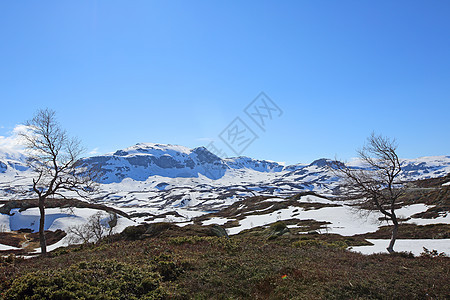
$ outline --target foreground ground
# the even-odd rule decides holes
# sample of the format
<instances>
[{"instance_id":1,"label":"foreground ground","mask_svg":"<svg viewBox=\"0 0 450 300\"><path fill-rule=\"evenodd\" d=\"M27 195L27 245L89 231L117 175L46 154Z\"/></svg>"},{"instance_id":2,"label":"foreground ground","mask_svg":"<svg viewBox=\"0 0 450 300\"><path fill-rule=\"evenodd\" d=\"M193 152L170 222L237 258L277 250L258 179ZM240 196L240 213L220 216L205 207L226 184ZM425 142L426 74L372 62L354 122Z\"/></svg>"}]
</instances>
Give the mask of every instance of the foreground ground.
<instances>
[{"instance_id":1,"label":"foreground ground","mask_svg":"<svg viewBox=\"0 0 450 300\"><path fill-rule=\"evenodd\" d=\"M326 234L297 236L286 234L279 236L273 233L282 232L284 226L273 226L264 233L249 232L229 238L213 236L221 233L213 228L196 226L180 229L168 224L155 224L145 227L135 227L95 245L73 246L56 250L47 257L23 260L12 257L2 259L0 265L0 299L26 299L32 295L37 299L205 299L209 298L224 299L235 298L250 299L446 299L450 297L448 287L450 268L450 257L436 257L432 254L416 258L406 255L380 255L365 256L345 250L346 245L353 241L342 241Z\"/></svg>"}]
</instances>

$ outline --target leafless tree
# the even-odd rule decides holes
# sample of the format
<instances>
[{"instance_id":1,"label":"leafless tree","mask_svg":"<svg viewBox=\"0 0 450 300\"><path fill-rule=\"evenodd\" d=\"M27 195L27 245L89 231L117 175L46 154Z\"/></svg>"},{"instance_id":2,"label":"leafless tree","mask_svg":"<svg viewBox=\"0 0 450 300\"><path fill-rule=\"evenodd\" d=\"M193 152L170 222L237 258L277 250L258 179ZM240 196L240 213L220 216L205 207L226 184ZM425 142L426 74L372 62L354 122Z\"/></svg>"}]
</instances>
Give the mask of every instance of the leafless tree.
<instances>
[{"instance_id":1,"label":"leafless tree","mask_svg":"<svg viewBox=\"0 0 450 300\"><path fill-rule=\"evenodd\" d=\"M65 198L63 193L69 191L74 192L83 197L86 197L88 192L94 191L95 183L93 180L94 173L85 166L79 164L79 159L83 149L78 139L69 137L67 133L60 125L56 119L56 112L47 108L42 110L38 110L34 117L26 123L28 130L21 133L23 139L30 156L29 163L31 167L36 173L32 181L32 187L33 191L38 197L40 216L39 233L41 252L44 256L47 251L44 229L45 219L45 202L49 197L58 196Z\"/></svg>"},{"instance_id":2,"label":"leafless tree","mask_svg":"<svg viewBox=\"0 0 450 300\"><path fill-rule=\"evenodd\" d=\"M343 178L343 188L346 195L356 199L363 199L360 208L380 211L385 217L389 221L393 222L393 227L391 239L387 249L389 253L394 253L393 249L398 233L399 222L395 210L397 205L397 201L404 191L398 177L401 171L400 161L396 152L397 146L396 141L382 136L373 134L368 138L367 143L362 149L358 150L359 159L367 166L363 168L350 168L341 162L335 161L331 166L339 176Z\"/></svg>"},{"instance_id":3,"label":"leafless tree","mask_svg":"<svg viewBox=\"0 0 450 300\"><path fill-rule=\"evenodd\" d=\"M72 226L68 228L68 232L70 241L77 243L89 243L91 242L96 243L105 236L109 236L113 234L114 230L117 225L118 218L116 213L109 213L106 218L102 212L98 212L90 217L86 223Z\"/></svg>"},{"instance_id":4,"label":"leafless tree","mask_svg":"<svg viewBox=\"0 0 450 300\"><path fill-rule=\"evenodd\" d=\"M70 243L81 243L86 244L90 242L93 238L94 234L87 225L83 224L77 224L79 225L75 225L68 227L67 231L69 244Z\"/></svg>"}]
</instances>

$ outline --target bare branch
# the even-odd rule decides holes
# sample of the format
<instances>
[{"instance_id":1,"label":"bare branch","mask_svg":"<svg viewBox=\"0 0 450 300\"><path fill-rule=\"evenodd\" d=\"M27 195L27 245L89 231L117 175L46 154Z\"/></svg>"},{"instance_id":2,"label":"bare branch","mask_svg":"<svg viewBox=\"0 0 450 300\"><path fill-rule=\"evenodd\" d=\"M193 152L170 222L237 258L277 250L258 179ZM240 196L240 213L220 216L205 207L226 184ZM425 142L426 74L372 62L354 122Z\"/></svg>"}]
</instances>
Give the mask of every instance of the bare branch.
<instances>
[{"instance_id":1,"label":"bare branch","mask_svg":"<svg viewBox=\"0 0 450 300\"><path fill-rule=\"evenodd\" d=\"M401 171L401 165L397 154L396 153L397 145L395 141L385 137L376 135L372 133L364 147L357 151L360 159L367 167L365 168L353 168L346 166L344 163L336 161L328 166L343 180L342 188L347 196L356 199L361 199L360 207L379 211L389 220L393 222L394 226L393 235L387 251L393 252L393 247L396 237L398 226L398 221L395 212L396 202L403 193L403 188L401 183L397 178Z\"/></svg>"},{"instance_id":2,"label":"bare branch","mask_svg":"<svg viewBox=\"0 0 450 300\"><path fill-rule=\"evenodd\" d=\"M33 191L38 195L41 213L40 230L41 248L44 255L46 251L45 237L43 233L45 214L45 201L47 197L57 195L65 198L64 193L70 191L75 192L79 195L87 198L89 192L96 190L91 187L95 185L92 179L95 177L89 176L92 172L87 165L82 166L79 162L80 157L84 150L81 146L81 142L76 138L69 138L67 133L56 120L56 114L53 110L47 109L38 111L34 117L26 123L28 130L20 134L24 141L30 156L29 164L32 169L36 171L37 176L33 180Z\"/></svg>"}]
</instances>

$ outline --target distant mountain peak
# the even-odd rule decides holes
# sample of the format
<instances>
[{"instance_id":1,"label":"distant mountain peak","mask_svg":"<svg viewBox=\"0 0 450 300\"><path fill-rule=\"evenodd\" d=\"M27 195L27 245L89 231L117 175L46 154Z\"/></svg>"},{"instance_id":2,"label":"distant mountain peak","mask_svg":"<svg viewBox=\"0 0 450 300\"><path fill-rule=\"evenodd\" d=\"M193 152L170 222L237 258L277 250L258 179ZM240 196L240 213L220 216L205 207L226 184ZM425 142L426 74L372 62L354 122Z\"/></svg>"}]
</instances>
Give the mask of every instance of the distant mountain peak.
<instances>
[{"instance_id":1,"label":"distant mountain peak","mask_svg":"<svg viewBox=\"0 0 450 300\"><path fill-rule=\"evenodd\" d=\"M326 167L333 160L325 158L318 159L307 165L302 164L286 165L273 161L256 159L244 156L222 159L203 146L191 149L180 145L153 143L138 143L132 146L107 154L89 157L82 160L86 163L94 165L103 173L101 183L118 183L127 178L131 180L145 181L152 176L159 176L169 178L200 178L205 177L213 180L217 180L228 174L227 178L234 177L242 178L237 181L237 185L241 184L239 180L247 180L246 176L257 178L274 178L278 176L290 184L296 185L301 184L308 188L313 189L312 182L317 182L330 178L329 171ZM402 180L413 180L443 176L450 172L450 156L432 156L413 159L401 159L403 173L399 174ZM0 149L0 173L5 175L27 169L25 163L26 157L20 153L9 153ZM366 168L360 161L352 161L349 166L355 168ZM266 174L272 172L274 176Z\"/></svg>"},{"instance_id":2,"label":"distant mountain peak","mask_svg":"<svg viewBox=\"0 0 450 300\"><path fill-rule=\"evenodd\" d=\"M331 162L333 161L331 159L323 158L319 158L321 159L314 160L309 166L325 167L326 166Z\"/></svg>"}]
</instances>

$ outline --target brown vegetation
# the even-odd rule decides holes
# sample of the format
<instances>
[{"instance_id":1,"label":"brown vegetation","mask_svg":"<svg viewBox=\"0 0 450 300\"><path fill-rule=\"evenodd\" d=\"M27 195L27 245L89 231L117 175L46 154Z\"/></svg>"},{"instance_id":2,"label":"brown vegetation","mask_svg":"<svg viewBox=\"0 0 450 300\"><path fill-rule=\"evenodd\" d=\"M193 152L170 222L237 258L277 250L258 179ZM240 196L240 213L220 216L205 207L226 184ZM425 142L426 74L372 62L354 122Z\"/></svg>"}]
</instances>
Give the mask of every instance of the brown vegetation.
<instances>
[{"instance_id":1,"label":"brown vegetation","mask_svg":"<svg viewBox=\"0 0 450 300\"><path fill-rule=\"evenodd\" d=\"M158 291L154 299L218 299L229 298L252 299L444 299L448 297L448 286L450 270L450 259L446 257L412 257L404 255L375 255L367 256L343 250L340 242L318 241L308 235L300 236L295 240L288 236L284 236L270 240L249 234L234 236L229 239L197 234L188 228L176 229L171 225L159 224L155 234L136 240L124 240L122 235L117 235L115 241L111 240L95 245L73 246L51 252L49 257L37 257L29 260L5 259L0 263L0 295L7 297L40 291L54 297L63 295L96 295L100 287L106 295L103 299L118 299L117 290L126 295L141 295ZM86 281L84 276L92 276L95 270L94 282ZM46 281L41 283L40 273L45 274ZM110 283L106 288L97 278ZM125 276L122 270L129 270L131 276ZM39 289L40 284L46 284L45 289Z\"/></svg>"}]
</instances>

